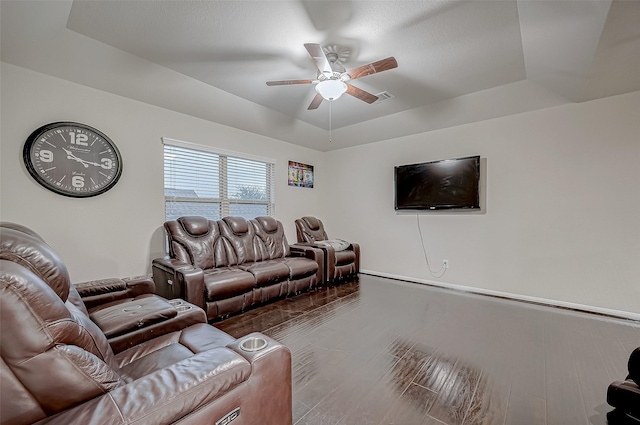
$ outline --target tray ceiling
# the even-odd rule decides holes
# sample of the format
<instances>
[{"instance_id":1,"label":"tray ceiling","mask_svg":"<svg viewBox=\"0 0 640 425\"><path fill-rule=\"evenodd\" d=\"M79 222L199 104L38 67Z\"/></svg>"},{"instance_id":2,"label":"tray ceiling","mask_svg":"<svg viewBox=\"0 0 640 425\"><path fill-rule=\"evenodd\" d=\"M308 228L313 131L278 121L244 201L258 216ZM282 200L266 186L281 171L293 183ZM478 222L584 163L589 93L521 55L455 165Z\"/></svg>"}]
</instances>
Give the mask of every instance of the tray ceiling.
<instances>
[{"instance_id":1,"label":"tray ceiling","mask_svg":"<svg viewBox=\"0 0 640 425\"><path fill-rule=\"evenodd\" d=\"M2 60L100 89L281 140L324 151L573 102L585 101L640 90L640 1L531 1L117 1L1 2ZM266 86L268 80L315 79L317 70L302 44L313 43L349 51L349 57L343 64L347 70L390 56L397 58L398 68L358 79L351 83L374 94L388 92L393 98L371 105L346 95L330 104L326 101L316 110L306 110L315 93L312 85ZM329 111L331 107L334 143L328 143Z\"/></svg>"}]
</instances>

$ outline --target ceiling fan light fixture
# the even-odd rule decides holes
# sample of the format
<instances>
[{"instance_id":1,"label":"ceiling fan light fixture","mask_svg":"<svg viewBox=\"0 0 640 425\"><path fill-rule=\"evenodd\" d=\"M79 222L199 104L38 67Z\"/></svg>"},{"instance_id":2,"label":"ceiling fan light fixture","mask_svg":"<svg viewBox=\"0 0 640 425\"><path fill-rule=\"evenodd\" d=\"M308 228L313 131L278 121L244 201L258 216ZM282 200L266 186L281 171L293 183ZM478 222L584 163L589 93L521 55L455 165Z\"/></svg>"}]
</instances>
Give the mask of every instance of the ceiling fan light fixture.
<instances>
[{"instance_id":1,"label":"ceiling fan light fixture","mask_svg":"<svg viewBox=\"0 0 640 425\"><path fill-rule=\"evenodd\" d=\"M347 89L347 85L343 82L339 80L325 80L320 82L315 86L315 90L326 100L331 101L338 99Z\"/></svg>"}]
</instances>

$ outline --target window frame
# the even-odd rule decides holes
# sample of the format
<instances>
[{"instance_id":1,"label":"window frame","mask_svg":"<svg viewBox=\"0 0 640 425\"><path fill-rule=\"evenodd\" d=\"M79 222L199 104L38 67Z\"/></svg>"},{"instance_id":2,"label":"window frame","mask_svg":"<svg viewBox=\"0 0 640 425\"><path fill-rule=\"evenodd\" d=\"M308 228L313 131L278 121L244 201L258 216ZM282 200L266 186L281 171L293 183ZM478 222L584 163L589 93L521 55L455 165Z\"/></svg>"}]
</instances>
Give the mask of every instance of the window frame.
<instances>
[{"instance_id":1,"label":"window frame","mask_svg":"<svg viewBox=\"0 0 640 425\"><path fill-rule=\"evenodd\" d=\"M220 218L231 215L230 211L231 205L243 204L248 205L265 205L268 216L275 217L275 174L276 160L269 158L238 152L231 151L174 139L162 137L163 151L163 191L165 206L165 221L167 217L167 206L169 202L182 202L212 204L219 204ZM165 182L167 171L165 162L166 146L174 147L213 154L219 156L218 171L218 198L206 197L202 198L167 196ZM228 192L229 173L228 158L260 162L266 165L266 200L251 200L230 198Z\"/></svg>"}]
</instances>

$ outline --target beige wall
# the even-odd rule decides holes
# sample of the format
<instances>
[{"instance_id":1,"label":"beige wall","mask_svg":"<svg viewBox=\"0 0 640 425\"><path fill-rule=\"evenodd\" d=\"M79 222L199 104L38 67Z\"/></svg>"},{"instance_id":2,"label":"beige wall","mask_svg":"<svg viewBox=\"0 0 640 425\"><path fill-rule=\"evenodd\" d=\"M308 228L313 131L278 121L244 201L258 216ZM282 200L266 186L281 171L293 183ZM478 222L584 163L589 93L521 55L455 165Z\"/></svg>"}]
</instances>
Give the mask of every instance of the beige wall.
<instances>
[{"instance_id":1,"label":"beige wall","mask_svg":"<svg viewBox=\"0 0 640 425\"><path fill-rule=\"evenodd\" d=\"M636 313L640 313L640 92L590 102L557 107L326 153L326 186L332 188L333 205L324 221L334 236L359 241L362 246L362 268L377 273L448 285L459 285L486 290ZM450 268L442 278L434 278L427 270L414 214L395 213L393 206L393 166L398 165L480 154L484 171L485 207L481 213L426 212L418 215L432 269L439 269L443 259L449 260Z\"/></svg>"},{"instance_id":2,"label":"beige wall","mask_svg":"<svg viewBox=\"0 0 640 425\"><path fill-rule=\"evenodd\" d=\"M295 237L292 220L303 215L316 215L323 219L331 236L358 241L362 246L362 268L371 272L439 284L463 286L640 314L640 189L638 173L640 158L640 92L579 104L563 106L326 153L318 152L134 101L3 63L1 71L0 219L22 223L41 233L66 261L74 281L148 273L151 259L163 253L162 136L276 159L276 217L284 223L290 243ZM87 199L65 198L46 191L31 179L22 163L21 148L28 134L42 124L60 120L73 120L91 125L111 136L123 154L125 170L119 184L105 195ZM479 154L483 158L485 207L481 213L433 212L418 215L432 268L438 269L443 258L449 260L450 268L440 280L427 273L414 214L397 214L393 209L393 165ZM289 159L316 165L316 189L289 188L286 184L286 163Z\"/></svg>"},{"instance_id":3,"label":"beige wall","mask_svg":"<svg viewBox=\"0 0 640 425\"><path fill-rule=\"evenodd\" d=\"M73 282L98 278L140 275L150 271L151 259L164 254L163 148L161 138L166 137L215 147L226 150L276 159L276 217L284 223L288 239L295 238L293 221L302 214L318 210L322 204L318 194L323 186L323 156L319 152L170 111L7 64L2 62L1 80L0 219L27 225L42 235L62 257L69 269ZM40 187L28 174L22 160L22 147L29 134L41 125L56 121L75 121L91 125L105 133L116 143L123 157L124 169L121 179L113 189L95 198L77 199L60 196ZM316 166L316 189L287 187L287 160L302 162Z\"/></svg>"}]
</instances>

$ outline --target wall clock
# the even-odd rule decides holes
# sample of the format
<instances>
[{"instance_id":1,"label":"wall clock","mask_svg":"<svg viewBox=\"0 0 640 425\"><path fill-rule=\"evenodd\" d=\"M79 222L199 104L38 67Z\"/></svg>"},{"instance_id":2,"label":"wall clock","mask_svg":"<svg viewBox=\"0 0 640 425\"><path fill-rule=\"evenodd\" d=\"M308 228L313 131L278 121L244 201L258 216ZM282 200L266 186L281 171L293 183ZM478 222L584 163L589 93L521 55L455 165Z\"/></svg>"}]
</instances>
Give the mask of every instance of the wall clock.
<instances>
[{"instance_id":1,"label":"wall clock","mask_svg":"<svg viewBox=\"0 0 640 425\"><path fill-rule=\"evenodd\" d=\"M55 122L43 126L37 129L27 138L23 150L23 158L27 169L33 178L44 187L56 193L66 196L80 198L95 196L103 193L110 189L116 184L122 173L122 160L116 145L103 133L87 125L73 122Z\"/></svg>"}]
</instances>

